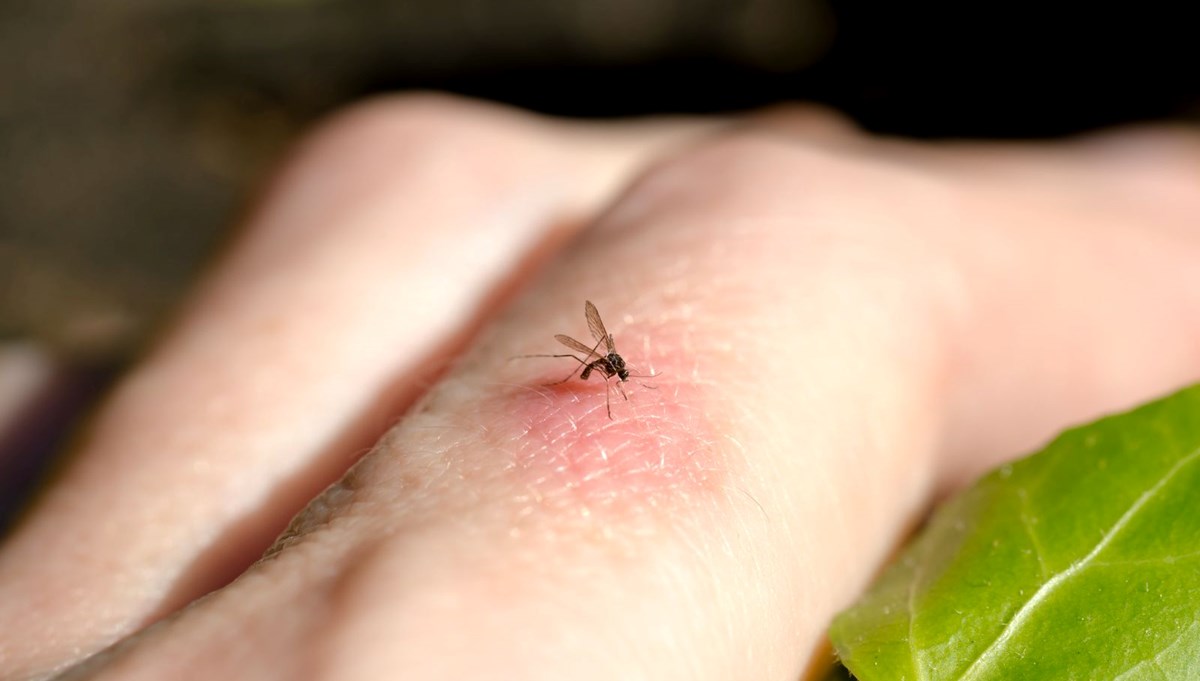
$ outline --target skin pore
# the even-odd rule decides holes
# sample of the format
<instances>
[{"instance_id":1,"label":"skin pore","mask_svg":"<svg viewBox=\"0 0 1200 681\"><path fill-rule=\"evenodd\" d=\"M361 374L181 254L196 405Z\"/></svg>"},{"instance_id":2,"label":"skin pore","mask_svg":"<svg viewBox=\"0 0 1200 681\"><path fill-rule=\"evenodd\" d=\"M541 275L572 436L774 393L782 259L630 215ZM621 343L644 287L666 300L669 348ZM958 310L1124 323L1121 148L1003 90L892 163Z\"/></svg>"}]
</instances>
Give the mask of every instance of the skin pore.
<instances>
[{"instance_id":1,"label":"skin pore","mask_svg":"<svg viewBox=\"0 0 1200 681\"><path fill-rule=\"evenodd\" d=\"M602 125L561 123L478 103L416 95L367 103L332 121L302 145L162 342L116 389L61 474L0 551L0 678L179 679L571 678L576 679L795 679L820 655L826 622L859 593L933 500L1003 459L1021 454L1064 426L1163 392L1200 376L1200 229L1200 141L1184 131L1140 130L1040 145L918 144L867 137L827 113L787 107L734 121L663 120ZM513 356L554 351L554 333L582 335L582 301L595 300L623 356L653 387L630 381L607 415L600 377L543 387L568 372L570 360L510 360Z\"/></svg>"}]
</instances>

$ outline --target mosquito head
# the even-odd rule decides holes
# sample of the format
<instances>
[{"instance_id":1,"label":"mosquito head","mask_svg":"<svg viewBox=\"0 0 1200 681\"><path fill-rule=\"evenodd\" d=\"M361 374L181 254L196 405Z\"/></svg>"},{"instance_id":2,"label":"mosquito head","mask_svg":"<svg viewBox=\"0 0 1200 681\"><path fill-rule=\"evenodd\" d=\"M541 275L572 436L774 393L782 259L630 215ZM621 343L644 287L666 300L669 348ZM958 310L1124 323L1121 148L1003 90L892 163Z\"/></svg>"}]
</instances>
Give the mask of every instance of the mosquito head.
<instances>
[{"instance_id":1,"label":"mosquito head","mask_svg":"<svg viewBox=\"0 0 1200 681\"><path fill-rule=\"evenodd\" d=\"M621 381L628 381L630 374L623 359L619 354L611 353L606 358L615 373Z\"/></svg>"}]
</instances>

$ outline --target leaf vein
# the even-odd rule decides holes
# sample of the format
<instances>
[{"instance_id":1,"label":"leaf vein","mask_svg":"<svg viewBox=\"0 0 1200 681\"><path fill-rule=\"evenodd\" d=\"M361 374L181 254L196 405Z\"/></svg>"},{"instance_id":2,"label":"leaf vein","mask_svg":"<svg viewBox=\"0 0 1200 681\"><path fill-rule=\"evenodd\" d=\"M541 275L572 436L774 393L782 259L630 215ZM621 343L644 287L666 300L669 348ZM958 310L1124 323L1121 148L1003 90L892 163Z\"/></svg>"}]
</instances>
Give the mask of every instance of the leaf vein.
<instances>
[{"instance_id":1,"label":"leaf vein","mask_svg":"<svg viewBox=\"0 0 1200 681\"><path fill-rule=\"evenodd\" d=\"M1182 554L1159 556L1155 556L1138 559L1124 559L1100 561L1092 563L1092 567L1115 567L1141 565L1154 565L1171 564L1177 562L1185 562L1193 559L1200 558L1200 550Z\"/></svg>"},{"instance_id":2,"label":"leaf vein","mask_svg":"<svg viewBox=\"0 0 1200 681\"><path fill-rule=\"evenodd\" d=\"M1133 503L1102 536L1100 540L1090 552L1050 578L1022 605L993 642L978 655L959 678L960 681L977 678L983 673L987 666L1002 650L1003 646L1023 625L1037 607L1065 581L1092 563L1095 559L1133 519L1143 507L1185 467L1200 458L1200 448L1197 448L1174 464L1152 487L1141 494Z\"/></svg>"},{"instance_id":3,"label":"leaf vein","mask_svg":"<svg viewBox=\"0 0 1200 681\"><path fill-rule=\"evenodd\" d=\"M1194 620L1190 625L1178 633L1178 635L1151 657L1141 660L1114 678L1113 681L1121 681L1143 667L1149 665L1158 669L1161 674L1165 677L1167 676L1161 665L1162 656L1183 640L1185 636L1196 628L1200 621Z\"/></svg>"},{"instance_id":4,"label":"leaf vein","mask_svg":"<svg viewBox=\"0 0 1200 681\"><path fill-rule=\"evenodd\" d=\"M909 625L908 638L910 650L910 658L916 681L925 681L926 677L923 667L920 663L920 657L915 638L915 630L916 610L915 605L917 585L920 579L923 562L918 562L913 569L913 575L909 585L908 596Z\"/></svg>"},{"instance_id":5,"label":"leaf vein","mask_svg":"<svg viewBox=\"0 0 1200 681\"><path fill-rule=\"evenodd\" d=\"M1030 518L1030 510L1028 496L1024 489L1018 489L1017 493L1020 503L1019 519L1029 539L1038 561L1041 579L1045 580L1048 579L1049 573L1045 560L1043 549L1033 527L1033 524Z\"/></svg>"}]
</instances>

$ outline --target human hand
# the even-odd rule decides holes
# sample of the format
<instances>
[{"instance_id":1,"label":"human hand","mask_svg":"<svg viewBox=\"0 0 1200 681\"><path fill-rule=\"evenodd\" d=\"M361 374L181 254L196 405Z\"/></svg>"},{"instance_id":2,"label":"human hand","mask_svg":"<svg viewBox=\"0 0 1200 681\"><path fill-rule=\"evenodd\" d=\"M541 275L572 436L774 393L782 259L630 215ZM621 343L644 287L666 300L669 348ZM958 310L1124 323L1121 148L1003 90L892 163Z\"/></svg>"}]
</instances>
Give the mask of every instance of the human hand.
<instances>
[{"instance_id":1,"label":"human hand","mask_svg":"<svg viewBox=\"0 0 1200 681\"><path fill-rule=\"evenodd\" d=\"M819 660L828 619L857 595L932 499L1077 421L1194 380L1200 372L1200 140L1183 132L1144 130L1045 145L920 144L863 137L831 116L790 107L735 121L670 120L602 125L549 121L476 103L421 96L371 102L337 119L302 146L246 229L157 348L115 391L62 473L0 553L0 676L36 678L124 641L67 673L71 678L280 679L312 678L789 679ZM554 333L586 338L583 300L594 300L634 373L656 373L652 390L633 381L607 417L603 381L541 387L572 369L570 360L508 358L557 350ZM341 477L297 518L266 559L186 610L181 607L242 573L308 498Z\"/></svg>"}]
</instances>

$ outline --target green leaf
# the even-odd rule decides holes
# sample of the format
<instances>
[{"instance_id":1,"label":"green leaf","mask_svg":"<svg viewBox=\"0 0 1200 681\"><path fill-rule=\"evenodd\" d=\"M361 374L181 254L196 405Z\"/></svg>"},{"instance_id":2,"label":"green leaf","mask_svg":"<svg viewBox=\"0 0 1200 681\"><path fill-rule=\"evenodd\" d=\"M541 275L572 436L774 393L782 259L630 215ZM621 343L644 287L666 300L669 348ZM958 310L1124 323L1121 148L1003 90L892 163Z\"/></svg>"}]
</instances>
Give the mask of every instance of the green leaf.
<instances>
[{"instance_id":1,"label":"green leaf","mask_svg":"<svg viewBox=\"0 0 1200 681\"><path fill-rule=\"evenodd\" d=\"M992 472L934 514L928 526L858 603L837 617L829 633L837 652L857 679L911 681L1200 679L1200 385L1131 411L1064 433L1041 452Z\"/></svg>"}]
</instances>

